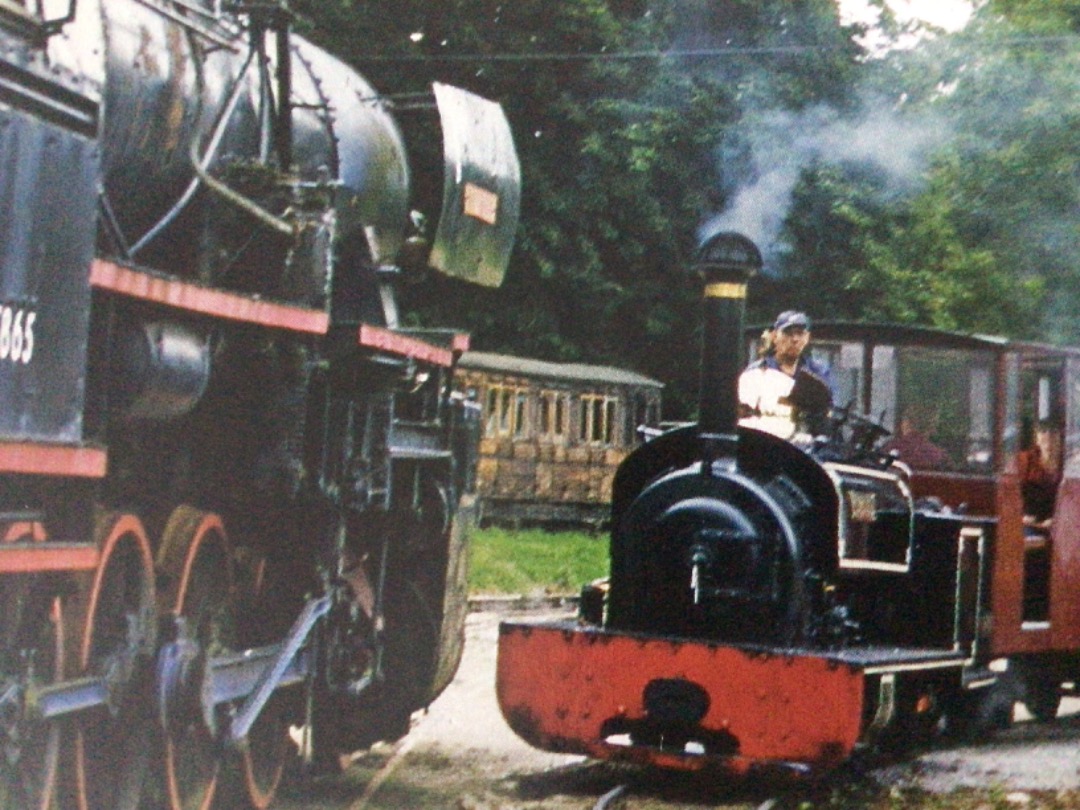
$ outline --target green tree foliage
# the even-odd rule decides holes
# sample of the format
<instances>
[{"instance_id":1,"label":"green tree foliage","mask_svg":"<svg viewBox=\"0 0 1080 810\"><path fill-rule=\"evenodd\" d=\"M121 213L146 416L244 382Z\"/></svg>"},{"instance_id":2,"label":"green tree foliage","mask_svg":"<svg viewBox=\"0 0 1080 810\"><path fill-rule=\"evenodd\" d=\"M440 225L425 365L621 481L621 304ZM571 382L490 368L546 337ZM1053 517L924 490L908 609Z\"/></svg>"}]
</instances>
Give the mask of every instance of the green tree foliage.
<instances>
[{"instance_id":1,"label":"green tree foliage","mask_svg":"<svg viewBox=\"0 0 1080 810\"><path fill-rule=\"evenodd\" d=\"M899 321L1028 337L1080 341L1080 327L1071 314L1080 304L1078 56L1072 41L1045 39L1073 33L1080 24L1080 0L990 0L965 32L927 38L916 48L868 57L853 38L860 30L842 27L832 0L417 0L293 0L302 31L354 64L397 104L414 165L415 207L435 214L441 197L441 147L434 112L414 103L433 80L456 84L502 103L513 128L523 171L522 219L507 281L495 291L433 277L403 290L409 321L469 329L475 348L553 359L620 364L667 382L666 411L674 418L689 416L696 390L699 288L687 267L697 238L709 229L734 227L757 239L767 254L768 270L750 284L752 318L766 320L782 307L799 306L820 317Z\"/></svg>"},{"instance_id":2,"label":"green tree foliage","mask_svg":"<svg viewBox=\"0 0 1080 810\"><path fill-rule=\"evenodd\" d=\"M894 153L905 149L906 133L939 131L919 145L916 183L902 189L887 181L872 162L854 163L822 157L802 172L784 230L785 257L777 295L830 316L917 323L1030 338L1077 342L1080 332L1072 315L1080 301L1077 178L1080 174L1077 50L1069 33L1077 21L1076 4L1009 1L983 6L965 32L924 40L920 46L867 61L860 83L863 93L890 100L893 124L882 140Z\"/></svg>"},{"instance_id":3,"label":"green tree foliage","mask_svg":"<svg viewBox=\"0 0 1080 810\"><path fill-rule=\"evenodd\" d=\"M500 290L480 290L437 278L404 290L407 307L419 322L464 326L472 332L474 347L551 359L617 363L668 381L670 414L685 415L696 385L699 282L687 270L700 226L723 207L738 175L720 160L728 134L753 104L805 104L817 100L839 100L858 51L839 26L831 0L701 1L586 0L493 2L484 0L366 2L297 0L292 5L314 23L306 33L359 66L378 88L392 97L420 91L433 79L453 83L502 102L514 130L523 172L522 222L508 279ZM424 184L438 166L438 138L428 116L415 112L403 120L417 164L418 207L435 212L439 187ZM694 50L733 46L749 50L719 60L692 54ZM808 44L825 45L820 51L790 50Z\"/></svg>"},{"instance_id":4,"label":"green tree foliage","mask_svg":"<svg viewBox=\"0 0 1080 810\"><path fill-rule=\"evenodd\" d=\"M923 193L889 208L889 238L875 240L875 268L888 276L926 277L903 306L912 320L1031 338L1078 341L1080 333L1071 314L1077 306L1080 242L1078 229L1080 158L1079 53L1072 38L1061 39L1076 19L1074 3L1026 3L1017 0L983 7L967 30L890 59L884 76L903 88L912 117L933 113L948 119L952 129L948 142L937 150Z\"/></svg>"},{"instance_id":5,"label":"green tree foliage","mask_svg":"<svg viewBox=\"0 0 1080 810\"><path fill-rule=\"evenodd\" d=\"M992 0L985 6L985 11L994 15L1001 15L1008 20L1011 25L1030 33L1042 32L1052 34L1060 34L1065 31L1080 32L1080 3L1075 0Z\"/></svg>"}]
</instances>

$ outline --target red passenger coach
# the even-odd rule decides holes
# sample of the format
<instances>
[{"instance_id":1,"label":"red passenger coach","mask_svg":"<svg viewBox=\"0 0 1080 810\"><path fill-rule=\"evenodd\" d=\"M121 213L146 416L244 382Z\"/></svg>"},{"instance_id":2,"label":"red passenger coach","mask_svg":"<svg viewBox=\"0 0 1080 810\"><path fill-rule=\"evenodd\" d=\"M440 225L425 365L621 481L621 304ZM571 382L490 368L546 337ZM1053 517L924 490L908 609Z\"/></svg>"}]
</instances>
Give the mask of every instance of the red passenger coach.
<instances>
[{"instance_id":1,"label":"red passenger coach","mask_svg":"<svg viewBox=\"0 0 1080 810\"><path fill-rule=\"evenodd\" d=\"M559 623L505 622L500 631L497 691L503 714L518 735L539 748L685 769L828 768L842 762L858 745L907 745L941 733L979 734L1011 722L1014 702L1023 701L1038 721L1054 719L1062 696L1080 677L1080 467L1080 351L920 328L859 324L814 324L813 352L833 370L833 405L825 412L817 378L797 376L790 397L794 412L790 435L780 437L740 423L735 380L745 361L742 304L746 281L759 262L754 246L736 234L721 234L703 246L697 268L705 280L705 335L699 422L651 438L628 456L614 479L610 578L584 588L579 620Z\"/></svg>"}]
</instances>

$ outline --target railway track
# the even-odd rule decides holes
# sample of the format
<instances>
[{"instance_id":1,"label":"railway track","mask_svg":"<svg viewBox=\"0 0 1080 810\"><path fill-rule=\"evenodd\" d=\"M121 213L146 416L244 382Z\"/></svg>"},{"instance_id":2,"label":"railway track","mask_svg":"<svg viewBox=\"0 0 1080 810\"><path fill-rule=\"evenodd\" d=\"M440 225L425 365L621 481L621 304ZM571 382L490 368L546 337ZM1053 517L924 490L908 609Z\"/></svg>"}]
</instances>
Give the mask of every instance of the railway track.
<instances>
[{"instance_id":1,"label":"railway track","mask_svg":"<svg viewBox=\"0 0 1080 810\"><path fill-rule=\"evenodd\" d=\"M493 676L498 613L482 612L468 617L465 655L456 679L398 747L382 747L356 757L341 774L304 783L303 789L286 783L276 807L280 810L532 810L590 810L605 806L610 810L785 810L814 795L813 788L774 784L722 785L694 775L648 772L610 764L587 762L581 757L549 754L527 747L506 728L495 703ZM996 782L1009 791L1073 791L1080 807L1080 776L1076 771L1075 750L1080 741L1080 700L1066 699L1058 723L1049 725L1022 722L991 742L969 747L941 747L876 770L860 778L855 770L837 776L838 791L875 790L878 783L943 792L959 787L987 786Z\"/></svg>"}]
</instances>

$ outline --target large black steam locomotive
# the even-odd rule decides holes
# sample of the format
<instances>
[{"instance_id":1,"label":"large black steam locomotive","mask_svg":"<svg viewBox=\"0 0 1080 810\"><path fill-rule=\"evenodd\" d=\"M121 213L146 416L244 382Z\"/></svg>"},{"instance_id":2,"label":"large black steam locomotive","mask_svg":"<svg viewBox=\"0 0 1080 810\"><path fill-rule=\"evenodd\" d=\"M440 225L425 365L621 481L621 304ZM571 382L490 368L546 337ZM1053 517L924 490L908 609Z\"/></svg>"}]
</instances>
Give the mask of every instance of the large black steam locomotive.
<instances>
[{"instance_id":1,"label":"large black steam locomotive","mask_svg":"<svg viewBox=\"0 0 1080 810\"><path fill-rule=\"evenodd\" d=\"M1041 718L1056 714L1061 682L1078 671L1072 600L1064 575L1033 562L1022 584L1018 555L1036 542L1021 529L1021 502L1013 460L1025 352L1044 369L1052 359L1044 349L924 330L852 328L815 332L815 342L835 349L839 374L853 399L825 414L813 412L822 399L812 380L796 381L790 398L820 424L791 441L740 424L736 382L747 355L742 320L747 279L762 262L754 244L736 234L720 234L702 246L696 269L703 275L705 320L699 422L648 439L621 464L613 490L610 578L585 589L578 623L503 623L500 635L497 691L504 716L517 734L539 748L690 769L712 766L741 773L758 767L825 768L841 763L861 741L908 743L948 730L969 732L1008 722L1015 699L1024 699ZM923 407L935 400L949 409L955 466L926 466L881 442L890 431L858 406L878 404L891 420L904 396ZM1068 535L1054 533L1055 555L1075 553ZM1060 610L1045 600L1046 587L1059 596Z\"/></svg>"},{"instance_id":2,"label":"large black steam locomotive","mask_svg":"<svg viewBox=\"0 0 1080 810\"><path fill-rule=\"evenodd\" d=\"M299 752L310 764L336 763L340 753L405 733L411 712L427 704L450 680L460 658L464 615L464 549L478 418L474 406L453 394L452 377L467 335L404 330L399 323L394 289L416 256L454 277L492 286L502 281L517 223L520 175L508 124L499 106L443 84L433 89L443 123L446 172L442 215L431 245L412 227L409 168L389 103L346 65L293 33L286 2L221 3L217 0L0 0L0 746L0 807L117 810L151 804L176 810L205 809L226 792L228 807L269 805L287 758Z\"/></svg>"}]
</instances>

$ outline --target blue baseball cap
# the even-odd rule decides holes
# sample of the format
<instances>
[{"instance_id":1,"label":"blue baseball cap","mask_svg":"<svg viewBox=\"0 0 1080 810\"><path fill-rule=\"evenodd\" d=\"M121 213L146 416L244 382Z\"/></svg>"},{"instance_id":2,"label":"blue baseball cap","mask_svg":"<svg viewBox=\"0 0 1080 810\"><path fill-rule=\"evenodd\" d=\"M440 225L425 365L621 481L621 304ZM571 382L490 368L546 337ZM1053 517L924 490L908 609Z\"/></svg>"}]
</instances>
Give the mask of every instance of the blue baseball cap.
<instances>
[{"instance_id":1,"label":"blue baseball cap","mask_svg":"<svg viewBox=\"0 0 1080 810\"><path fill-rule=\"evenodd\" d=\"M778 315L773 327L774 330L782 330L793 327L801 327L807 330L811 330L811 321L805 313L793 310L787 310Z\"/></svg>"}]
</instances>

